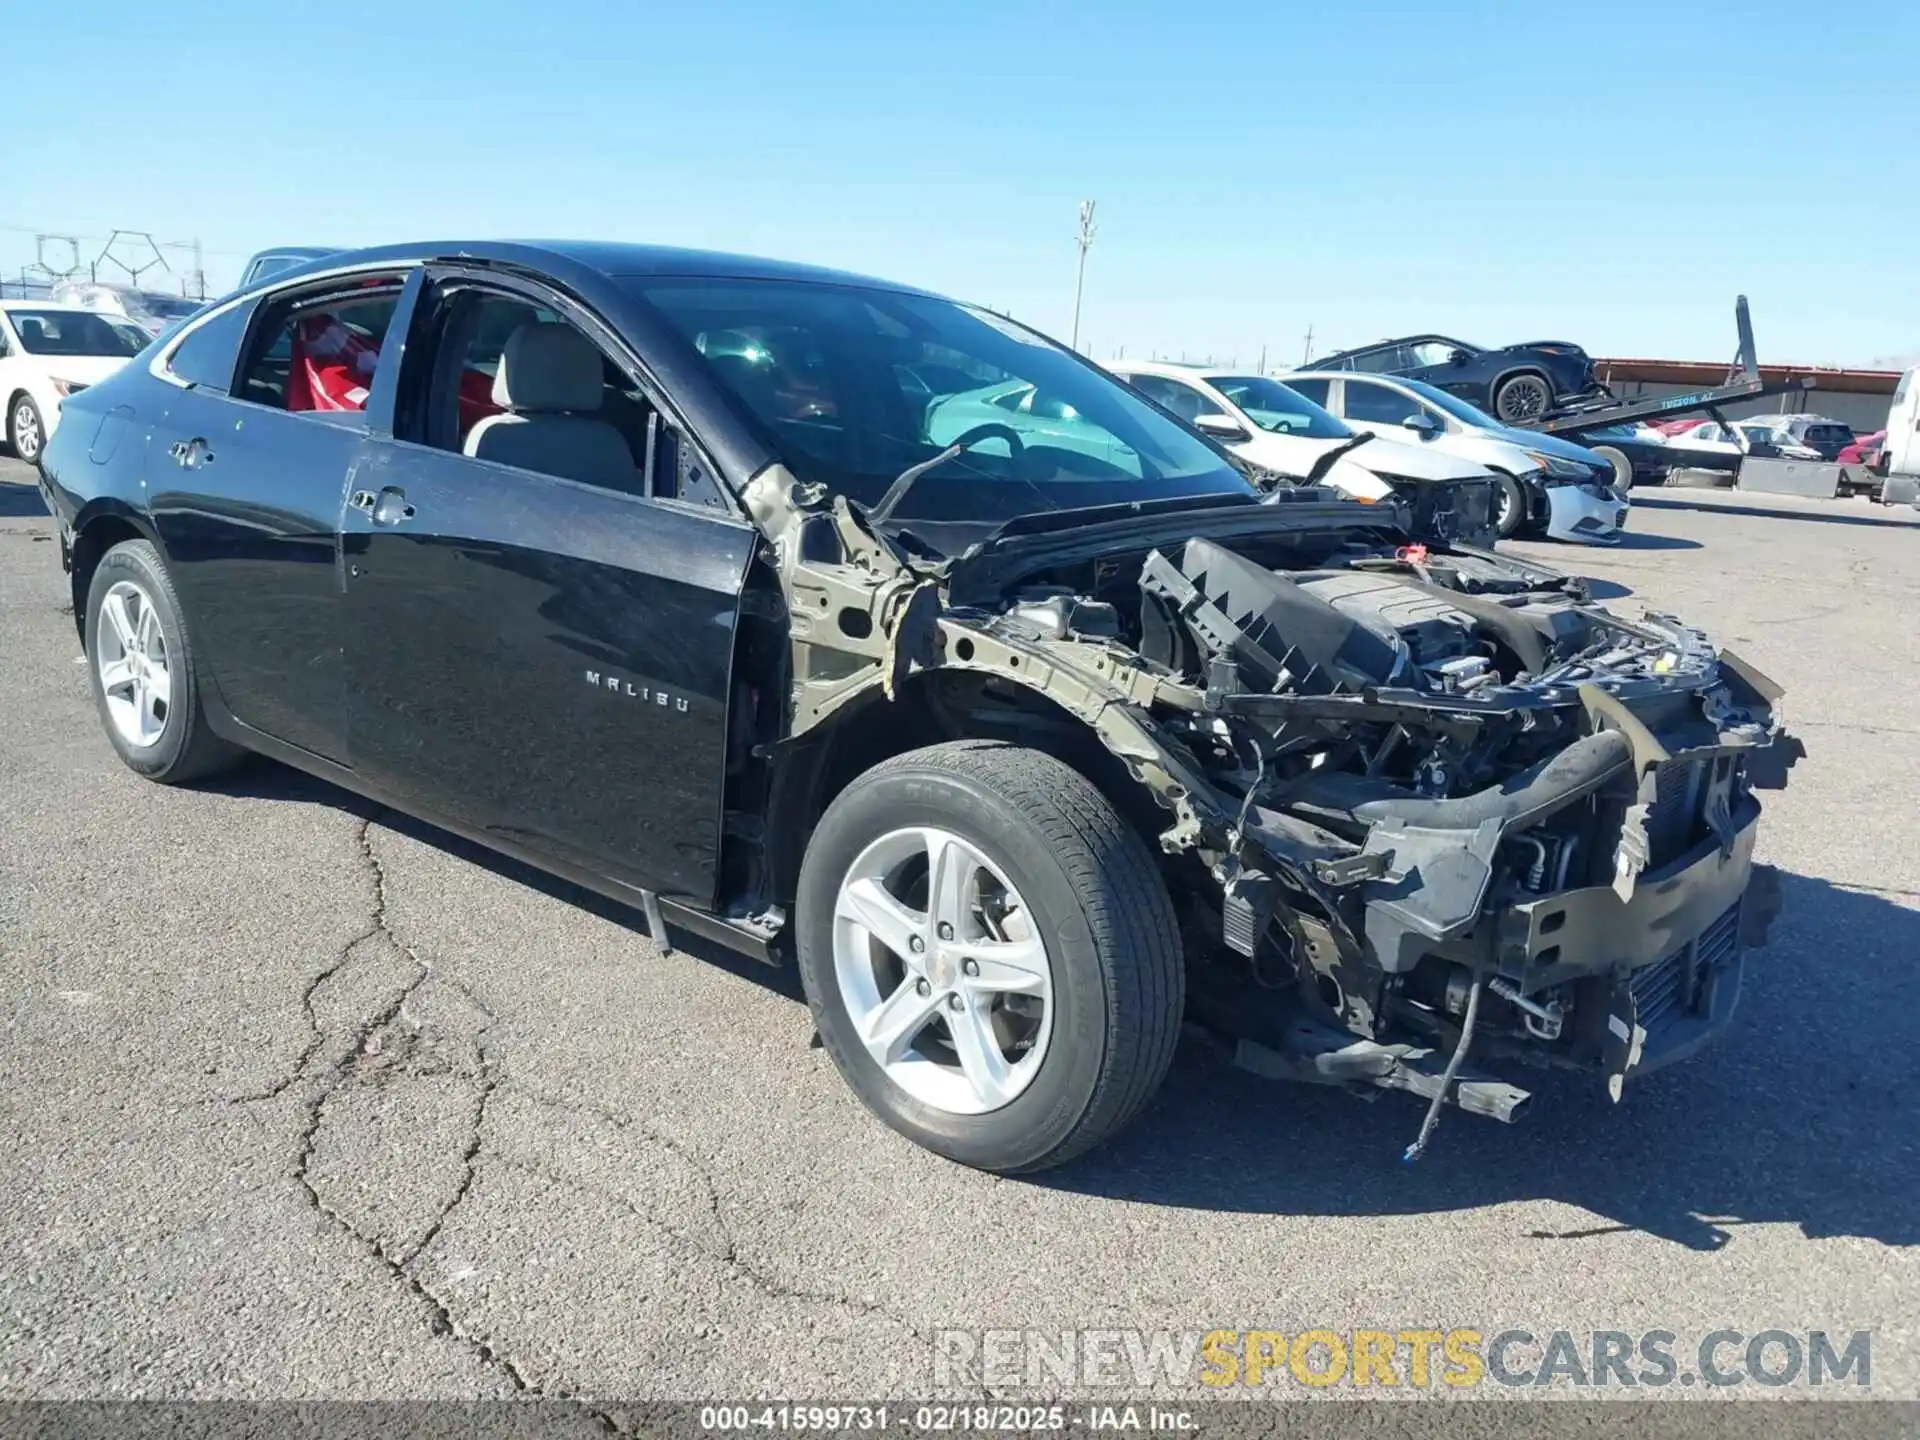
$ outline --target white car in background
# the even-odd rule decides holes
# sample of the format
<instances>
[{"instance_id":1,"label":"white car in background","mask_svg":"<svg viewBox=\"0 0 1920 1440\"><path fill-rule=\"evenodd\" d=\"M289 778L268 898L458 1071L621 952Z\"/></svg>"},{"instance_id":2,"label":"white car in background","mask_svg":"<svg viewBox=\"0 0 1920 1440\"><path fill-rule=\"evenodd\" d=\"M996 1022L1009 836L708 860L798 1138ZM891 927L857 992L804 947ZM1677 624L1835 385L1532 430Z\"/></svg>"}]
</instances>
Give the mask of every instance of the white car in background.
<instances>
[{"instance_id":1,"label":"white car in background","mask_svg":"<svg viewBox=\"0 0 1920 1440\"><path fill-rule=\"evenodd\" d=\"M4 398L4 432L6 443L19 459L35 465L58 423L61 403L67 396L105 378L146 347L150 337L126 318L94 312L76 305L34 300L0 300L0 398Z\"/></svg>"},{"instance_id":2,"label":"white car in background","mask_svg":"<svg viewBox=\"0 0 1920 1440\"><path fill-rule=\"evenodd\" d=\"M1668 447L1681 451L1692 450L1701 454L1728 457L1752 453L1756 445L1762 448L1763 453L1789 459L1820 459L1818 451L1794 441L1790 434L1765 420L1742 420L1729 427L1709 419L1704 419L1666 434Z\"/></svg>"},{"instance_id":3,"label":"white car in background","mask_svg":"<svg viewBox=\"0 0 1920 1440\"><path fill-rule=\"evenodd\" d=\"M123 285L94 281L64 281L52 287L51 299L103 314L119 316L132 322L150 337L158 335L170 326L203 308L205 301Z\"/></svg>"},{"instance_id":4,"label":"white car in background","mask_svg":"<svg viewBox=\"0 0 1920 1440\"><path fill-rule=\"evenodd\" d=\"M1508 427L1466 401L1414 378L1360 373L1300 371L1280 376L1286 387L1325 407L1349 426L1437 451L1493 472L1500 483L1496 523L1502 537L1537 531L1558 540L1599 544L1615 543L1627 522L1631 502L1611 463L1584 447L1548 434Z\"/></svg>"},{"instance_id":5,"label":"white car in background","mask_svg":"<svg viewBox=\"0 0 1920 1440\"><path fill-rule=\"evenodd\" d=\"M1244 372L1148 361L1117 361L1106 367L1115 375L1252 465L1299 481L1313 476L1316 468L1354 439L1357 432L1277 379ZM1395 439L1374 439L1336 456L1317 479L1350 498L1370 503L1394 494L1395 481L1453 481L1491 478L1484 466Z\"/></svg>"}]
</instances>

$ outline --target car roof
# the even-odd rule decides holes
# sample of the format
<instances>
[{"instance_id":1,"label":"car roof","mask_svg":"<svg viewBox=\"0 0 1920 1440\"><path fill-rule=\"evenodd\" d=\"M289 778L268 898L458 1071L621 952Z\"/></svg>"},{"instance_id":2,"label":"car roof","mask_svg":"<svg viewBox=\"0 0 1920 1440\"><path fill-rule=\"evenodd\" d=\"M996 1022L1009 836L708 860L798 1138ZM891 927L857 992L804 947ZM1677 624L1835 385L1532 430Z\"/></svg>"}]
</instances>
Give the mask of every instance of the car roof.
<instances>
[{"instance_id":1,"label":"car roof","mask_svg":"<svg viewBox=\"0 0 1920 1440\"><path fill-rule=\"evenodd\" d=\"M1234 377L1255 373L1252 369L1244 370L1185 362L1150 360L1116 360L1108 367L1112 370L1180 378L1206 380L1214 378Z\"/></svg>"},{"instance_id":2,"label":"car roof","mask_svg":"<svg viewBox=\"0 0 1920 1440\"><path fill-rule=\"evenodd\" d=\"M931 292L916 287L814 265L711 251L624 242L563 240L498 241L484 240L403 244L337 252L296 269L277 272L262 284L278 285L300 274L392 260L403 261L472 259L540 268L559 263L588 269L608 278L677 277L811 281L930 296Z\"/></svg>"},{"instance_id":3,"label":"car roof","mask_svg":"<svg viewBox=\"0 0 1920 1440\"><path fill-rule=\"evenodd\" d=\"M1409 377L1373 372L1355 372L1335 370L1329 371L1309 368L1286 372L1276 377L1283 383L1298 378L1315 378L1319 379L1373 381L1399 386L1407 386Z\"/></svg>"}]
</instances>

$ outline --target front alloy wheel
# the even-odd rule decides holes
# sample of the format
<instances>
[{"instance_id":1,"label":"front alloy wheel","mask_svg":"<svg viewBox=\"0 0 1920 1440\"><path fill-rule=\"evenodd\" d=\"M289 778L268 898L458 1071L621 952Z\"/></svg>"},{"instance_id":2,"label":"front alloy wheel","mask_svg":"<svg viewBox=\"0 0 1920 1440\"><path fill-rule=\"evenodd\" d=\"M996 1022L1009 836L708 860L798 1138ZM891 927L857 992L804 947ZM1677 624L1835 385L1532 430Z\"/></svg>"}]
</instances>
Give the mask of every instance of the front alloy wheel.
<instances>
[{"instance_id":1,"label":"front alloy wheel","mask_svg":"<svg viewBox=\"0 0 1920 1440\"><path fill-rule=\"evenodd\" d=\"M795 917L798 968L822 1045L859 1100L896 1131L943 1156L990 1171L1021 1174L1059 1164L1107 1139L1135 1116L1167 1072L1179 1031L1185 980L1179 930L1160 865L1142 838L1089 779L1051 754L978 738L935 745L884 760L846 785L813 828L801 866Z\"/></svg>"},{"instance_id":2,"label":"front alloy wheel","mask_svg":"<svg viewBox=\"0 0 1920 1440\"><path fill-rule=\"evenodd\" d=\"M916 1099L949 1115L977 1115L1001 1108L1026 1090L1044 1060L1051 1032L1052 967L1030 911L1008 878L970 842L943 828L915 827L885 833L862 851L841 882L834 918L833 959L840 997L864 1047L889 1080Z\"/></svg>"},{"instance_id":3,"label":"front alloy wheel","mask_svg":"<svg viewBox=\"0 0 1920 1440\"><path fill-rule=\"evenodd\" d=\"M1519 481L1513 476L1501 474L1497 476L1495 515L1496 534L1502 538L1509 538L1518 534L1524 526L1527 515L1526 498Z\"/></svg>"},{"instance_id":4,"label":"front alloy wheel","mask_svg":"<svg viewBox=\"0 0 1920 1440\"><path fill-rule=\"evenodd\" d=\"M28 464L38 464L46 435L40 412L31 397L23 395L16 400L8 417L8 441L17 458Z\"/></svg>"}]
</instances>

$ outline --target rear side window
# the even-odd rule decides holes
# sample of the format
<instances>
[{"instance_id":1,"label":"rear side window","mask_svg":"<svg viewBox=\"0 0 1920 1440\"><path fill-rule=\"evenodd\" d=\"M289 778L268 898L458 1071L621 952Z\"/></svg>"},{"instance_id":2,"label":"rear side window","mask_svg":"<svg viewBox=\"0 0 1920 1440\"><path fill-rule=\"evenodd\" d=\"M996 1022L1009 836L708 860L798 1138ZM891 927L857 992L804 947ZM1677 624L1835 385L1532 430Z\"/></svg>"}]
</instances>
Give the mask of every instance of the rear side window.
<instances>
[{"instance_id":1,"label":"rear side window","mask_svg":"<svg viewBox=\"0 0 1920 1440\"><path fill-rule=\"evenodd\" d=\"M1390 373L1407 367L1409 357L1405 346L1391 345L1357 355L1352 360L1352 369L1378 373Z\"/></svg>"},{"instance_id":2,"label":"rear side window","mask_svg":"<svg viewBox=\"0 0 1920 1440\"><path fill-rule=\"evenodd\" d=\"M1347 419L1375 423L1397 424L1421 413L1422 408L1418 401L1386 386L1349 379L1345 387L1345 415Z\"/></svg>"},{"instance_id":3,"label":"rear side window","mask_svg":"<svg viewBox=\"0 0 1920 1440\"><path fill-rule=\"evenodd\" d=\"M1130 383L1143 394L1189 423L1193 422L1199 414L1217 410L1218 406L1210 403L1202 393L1192 387L1164 377L1144 375L1133 377Z\"/></svg>"},{"instance_id":4,"label":"rear side window","mask_svg":"<svg viewBox=\"0 0 1920 1440\"><path fill-rule=\"evenodd\" d=\"M193 329L170 354L166 368L174 378L196 389L219 394L229 393L235 372L239 347L252 312L249 305L237 305Z\"/></svg>"},{"instance_id":5,"label":"rear side window","mask_svg":"<svg viewBox=\"0 0 1920 1440\"><path fill-rule=\"evenodd\" d=\"M1329 406L1330 381L1322 379L1305 379L1289 377L1282 382L1291 390L1325 409Z\"/></svg>"},{"instance_id":6,"label":"rear side window","mask_svg":"<svg viewBox=\"0 0 1920 1440\"><path fill-rule=\"evenodd\" d=\"M295 413L364 411L370 393L378 360L400 293L397 280L358 281L351 290L308 294L268 301L255 331L235 397Z\"/></svg>"}]
</instances>

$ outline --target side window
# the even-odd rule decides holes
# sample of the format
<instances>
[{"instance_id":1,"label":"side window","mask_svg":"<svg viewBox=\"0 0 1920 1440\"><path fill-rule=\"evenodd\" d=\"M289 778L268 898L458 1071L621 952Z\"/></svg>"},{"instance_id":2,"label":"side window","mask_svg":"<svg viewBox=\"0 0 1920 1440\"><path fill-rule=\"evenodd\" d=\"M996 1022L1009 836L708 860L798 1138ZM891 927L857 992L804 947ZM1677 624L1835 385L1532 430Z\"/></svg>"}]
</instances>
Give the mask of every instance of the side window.
<instances>
[{"instance_id":1,"label":"side window","mask_svg":"<svg viewBox=\"0 0 1920 1440\"><path fill-rule=\"evenodd\" d=\"M627 374L592 338L557 312L523 297L470 286L447 286L440 291L428 323L434 343L423 348L421 367L405 379L410 396L397 425L402 438L479 459L631 495L652 495L724 510L721 488L693 446L688 445Z\"/></svg>"},{"instance_id":2,"label":"side window","mask_svg":"<svg viewBox=\"0 0 1920 1440\"><path fill-rule=\"evenodd\" d=\"M1299 379L1289 376L1282 378L1282 382L1290 389L1323 408L1329 408L1330 382L1324 379Z\"/></svg>"},{"instance_id":3,"label":"side window","mask_svg":"<svg viewBox=\"0 0 1920 1440\"><path fill-rule=\"evenodd\" d=\"M1220 407L1190 386L1166 377L1156 376L1139 376L1132 383L1151 399L1190 424L1201 414L1215 412Z\"/></svg>"},{"instance_id":4,"label":"side window","mask_svg":"<svg viewBox=\"0 0 1920 1440\"><path fill-rule=\"evenodd\" d=\"M1396 373L1409 367L1412 360L1407 346L1397 344L1380 347L1356 356L1352 367L1359 371L1374 373Z\"/></svg>"},{"instance_id":5,"label":"side window","mask_svg":"<svg viewBox=\"0 0 1920 1440\"><path fill-rule=\"evenodd\" d=\"M1448 364L1455 348L1450 342L1439 340L1424 340L1405 347L1410 362L1414 367L1425 368Z\"/></svg>"},{"instance_id":6,"label":"side window","mask_svg":"<svg viewBox=\"0 0 1920 1440\"><path fill-rule=\"evenodd\" d=\"M399 296L399 285L391 278L362 281L344 291L299 294L267 301L256 325L235 397L295 413L364 411L382 346Z\"/></svg>"},{"instance_id":7,"label":"side window","mask_svg":"<svg viewBox=\"0 0 1920 1440\"><path fill-rule=\"evenodd\" d=\"M243 303L194 328L171 352L165 369L176 379L196 389L223 395L229 393L235 373L239 348L252 313L252 307Z\"/></svg>"},{"instance_id":8,"label":"side window","mask_svg":"<svg viewBox=\"0 0 1920 1440\"><path fill-rule=\"evenodd\" d=\"M1350 420L1375 423L1397 424L1420 413L1421 407L1417 401L1389 387L1360 380L1348 379L1345 384L1345 417Z\"/></svg>"}]
</instances>

